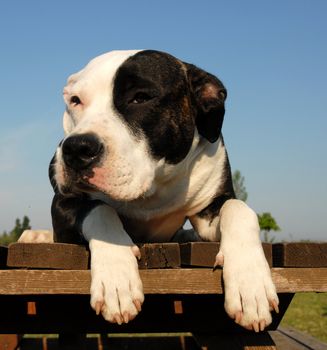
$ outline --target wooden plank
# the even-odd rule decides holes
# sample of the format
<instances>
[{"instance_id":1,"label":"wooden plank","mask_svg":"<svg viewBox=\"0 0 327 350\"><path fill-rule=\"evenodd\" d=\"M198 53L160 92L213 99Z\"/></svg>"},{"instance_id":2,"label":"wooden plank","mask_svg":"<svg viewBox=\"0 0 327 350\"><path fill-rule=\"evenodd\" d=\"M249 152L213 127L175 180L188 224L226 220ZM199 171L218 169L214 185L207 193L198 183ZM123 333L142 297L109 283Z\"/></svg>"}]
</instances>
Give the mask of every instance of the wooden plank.
<instances>
[{"instance_id":1,"label":"wooden plank","mask_svg":"<svg viewBox=\"0 0 327 350\"><path fill-rule=\"evenodd\" d=\"M90 282L90 271L66 270L0 270L0 294L8 295L65 294L89 294ZM222 280L222 270L218 269L214 271L211 269L202 268L194 269L171 269L141 270L140 273L144 286L144 292L147 294L219 294L223 293ZM272 274L278 293L285 293L308 292L310 291L321 292L327 292L327 268L272 268Z\"/></svg>"},{"instance_id":2,"label":"wooden plank","mask_svg":"<svg viewBox=\"0 0 327 350\"><path fill-rule=\"evenodd\" d=\"M143 244L139 245L141 253L141 258L139 262L139 269L165 268L177 268L181 266L181 261L179 245L178 243L152 243L150 244Z\"/></svg>"},{"instance_id":3,"label":"wooden plank","mask_svg":"<svg viewBox=\"0 0 327 350\"><path fill-rule=\"evenodd\" d=\"M195 337L200 346L204 349L209 350L223 349L234 350L276 350L277 348L274 342L270 336L268 332L255 333L251 332L245 332L234 336L230 334L208 335L199 334L195 334Z\"/></svg>"},{"instance_id":4,"label":"wooden plank","mask_svg":"<svg viewBox=\"0 0 327 350\"><path fill-rule=\"evenodd\" d=\"M272 268L272 274L273 280L279 293L287 293L308 292L312 291L319 292L327 292L327 268Z\"/></svg>"},{"instance_id":5,"label":"wooden plank","mask_svg":"<svg viewBox=\"0 0 327 350\"><path fill-rule=\"evenodd\" d=\"M277 346L278 349L297 350L327 350L327 344L322 342L315 338L307 334L301 332L290 327L278 327L278 329L273 331L269 331L269 333L272 338Z\"/></svg>"},{"instance_id":6,"label":"wooden plank","mask_svg":"<svg viewBox=\"0 0 327 350\"><path fill-rule=\"evenodd\" d=\"M5 246L0 245L0 268L6 268L7 260L8 248Z\"/></svg>"},{"instance_id":7,"label":"wooden plank","mask_svg":"<svg viewBox=\"0 0 327 350\"><path fill-rule=\"evenodd\" d=\"M189 243L185 243L180 245L181 255L181 259L182 265L187 266L209 267L213 267L215 260L215 258L219 250L219 246L220 246L218 242L191 242Z\"/></svg>"},{"instance_id":8,"label":"wooden plank","mask_svg":"<svg viewBox=\"0 0 327 350\"><path fill-rule=\"evenodd\" d=\"M78 270L87 269L89 265L89 252L84 246L69 244L57 243L53 244L43 243L34 244L30 243L14 243L9 246L7 262L9 267L22 267L52 269L57 269ZM167 243L145 244L140 245L142 257L139 263L139 268L176 268L181 266L181 264L187 266L212 267L217 253L219 249L219 243L215 242L194 242L179 245L176 243ZM272 245L263 243L263 248L268 262L271 267L273 261L275 267L327 267L327 243L285 243ZM7 247L0 246L0 267L4 269L6 262ZM272 258L272 248L273 249L273 260Z\"/></svg>"},{"instance_id":9,"label":"wooden plank","mask_svg":"<svg viewBox=\"0 0 327 350\"><path fill-rule=\"evenodd\" d=\"M55 294L89 294L90 282L90 271L66 270L0 270L0 294L16 295ZM220 269L214 272L210 269L160 269L154 270L150 269L148 270L141 270L140 274L144 284L144 291L148 294L157 294L178 293L187 294L191 293L200 294L217 293L222 293L221 283L219 283L221 276Z\"/></svg>"},{"instance_id":10,"label":"wooden plank","mask_svg":"<svg viewBox=\"0 0 327 350\"><path fill-rule=\"evenodd\" d=\"M11 267L21 267L51 269L80 270L84 270L89 268L90 253L86 247L81 245L58 243L14 243L9 246L7 265ZM140 269L153 268L176 268L181 266L180 252L178 243L155 243L151 244L140 244L141 258L138 263Z\"/></svg>"},{"instance_id":11,"label":"wooden plank","mask_svg":"<svg viewBox=\"0 0 327 350\"><path fill-rule=\"evenodd\" d=\"M214 264L216 256L219 250L220 242L191 242L180 245L181 255L181 259L182 265L187 266L212 267ZM268 243L263 243L262 245L267 260L270 267L272 266L272 245Z\"/></svg>"},{"instance_id":12,"label":"wooden plank","mask_svg":"<svg viewBox=\"0 0 327 350\"><path fill-rule=\"evenodd\" d=\"M16 350L22 338L22 336L17 334L0 334L0 350Z\"/></svg>"},{"instance_id":13,"label":"wooden plank","mask_svg":"<svg viewBox=\"0 0 327 350\"><path fill-rule=\"evenodd\" d=\"M27 315L35 315L37 314L36 303L31 301L28 301L27 304Z\"/></svg>"},{"instance_id":14,"label":"wooden plank","mask_svg":"<svg viewBox=\"0 0 327 350\"><path fill-rule=\"evenodd\" d=\"M40 268L49 269L80 270L88 269L89 261L89 252L85 246L72 244L58 243L14 243L9 245L7 264L10 267L17 267Z\"/></svg>"},{"instance_id":15,"label":"wooden plank","mask_svg":"<svg viewBox=\"0 0 327 350\"><path fill-rule=\"evenodd\" d=\"M270 267L274 266L273 265L273 257L272 244L263 242L262 245L264 252L265 256Z\"/></svg>"},{"instance_id":16,"label":"wooden plank","mask_svg":"<svg viewBox=\"0 0 327 350\"><path fill-rule=\"evenodd\" d=\"M273 245L273 254L274 266L279 267L327 267L327 243L281 243Z\"/></svg>"}]
</instances>

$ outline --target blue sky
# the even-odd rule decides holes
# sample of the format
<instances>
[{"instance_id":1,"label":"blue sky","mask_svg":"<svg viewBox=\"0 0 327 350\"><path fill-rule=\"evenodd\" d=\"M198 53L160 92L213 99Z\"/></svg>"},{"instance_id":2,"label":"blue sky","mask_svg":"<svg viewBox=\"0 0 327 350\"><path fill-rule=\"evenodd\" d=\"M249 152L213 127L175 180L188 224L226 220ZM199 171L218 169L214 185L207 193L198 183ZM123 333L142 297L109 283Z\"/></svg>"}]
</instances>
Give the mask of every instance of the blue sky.
<instances>
[{"instance_id":1,"label":"blue sky","mask_svg":"<svg viewBox=\"0 0 327 350\"><path fill-rule=\"evenodd\" d=\"M249 197L248 203L258 212L270 211L283 230L275 235L282 239L326 239L327 189L326 135L327 131L327 0L285 0L267 1L263 0L161 1L102 1L98 0L86 1L2 0L0 4L0 95L1 101L0 150L0 232L11 229L17 216L29 215L33 228L49 228L52 191L47 176L48 163L62 135L61 120L63 111L62 90L68 75L79 70L93 57L114 49L130 49L151 48L169 52L185 61L195 64L218 76L228 88L227 109L223 131L233 170L238 169L244 174Z\"/></svg>"}]
</instances>

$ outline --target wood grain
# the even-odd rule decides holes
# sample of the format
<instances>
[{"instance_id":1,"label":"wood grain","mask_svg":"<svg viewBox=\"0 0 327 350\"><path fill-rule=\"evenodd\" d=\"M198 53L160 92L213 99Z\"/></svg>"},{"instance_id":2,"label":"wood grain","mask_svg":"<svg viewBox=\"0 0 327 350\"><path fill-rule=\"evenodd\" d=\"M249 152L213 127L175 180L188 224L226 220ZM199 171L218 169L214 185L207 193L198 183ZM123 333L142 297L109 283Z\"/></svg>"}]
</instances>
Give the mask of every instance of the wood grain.
<instances>
[{"instance_id":1,"label":"wood grain","mask_svg":"<svg viewBox=\"0 0 327 350\"><path fill-rule=\"evenodd\" d=\"M81 270L85 270L89 268L90 262L90 252L85 246L72 244L58 243L14 243L9 246L7 262L7 267L23 267L49 269ZM153 243L151 244L140 244L141 258L138 262L140 269L159 268L176 268L181 266L179 243ZM3 254L5 260L6 248L3 248ZM3 260L3 266L6 263Z\"/></svg>"},{"instance_id":2,"label":"wood grain","mask_svg":"<svg viewBox=\"0 0 327 350\"><path fill-rule=\"evenodd\" d=\"M89 263L89 252L85 246L72 244L58 243L13 243L9 245L7 264L10 267L18 267L41 268L46 269L83 270L88 269Z\"/></svg>"},{"instance_id":3,"label":"wood grain","mask_svg":"<svg viewBox=\"0 0 327 350\"><path fill-rule=\"evenodd\" d=\"M152 243L150 244L143 244L139 245L140 250L141 254L141 258L138 263L140 269L165 268L177 268L181 266L180 248L178 243Z\"/></svg>"},{"instance_id":4,"label":"wood grain","mask_svg":"<svg viewBox=\"0 0 327 350\"><path fill-rule=\"evenodd\" d=\"M284 326L279 328L275 331L269 332L272 338L276 344L278 349L293 350L327 350L327 345L321 342L316 338L313 337L308 334L299 331L290 327Z\"/></svg>"},{"instance_id":5,"label":"wood grain","mask_svg":"<svg viewBox=\"0 0 327 350\"><path fill-rule=\"evenodd\" d=\"M274 266L279 267L327 267L327 243L301 243L281 243L273 245L273 256Z\"/></svg>"},{"instance_id":6,"label":"wood grain","mask_svg":"<svg viewBox=\"0 0 327 350\"><path fill-rule=\"evenodd\" d=\"M90 282L90 271L66 270L0 270L0 294L9 295L62 294L89 294ZM222 270L200 269L171 269L141 270L140 273L144 286L144 292L147 294L220 294L223 292L222 281ZM272 274L278 293L310 292L308 291L327 292L327 268L272 268Z\"/></svg>"},{"instance_id":7,"label":"wood grain","mask_svg":"<svg viewBox=\"0 0 327 350\"><path fill-rule=\"evenodd\" d=\"M187 266L209 267L213 267L217 253L218 253L220 244L217 242L191 242L189 243L185 243L180 245L181 255L181 259L182 265Z\"/></svg>"},{"instance_id":8,"label":"wood grain","mask_svg":"<svg viewBox=\"0 0 327 350\"><path fill-rule=\"evenodd\" d=\"M10 267L27 267L31 268L80 270L89 268L89 252L86 247L78 245L57 243L53 244L42 243L34 244L14 243L9 246L7 264ZM142 257L139 263L139 268L143 269L156 268L178 268L182 265L185 266L212 267L219 248L219 242L195 242L178 245L177 243L163 243L141 244L140 247ZM327 243L290 243L274 244L274 245L263 243L263 247L266 258L270 266L278 267L327 267ZM4 269L6 262L7 247L0 247L0 266Z\"/></svg>"},{"instance_id":9,"label":"wood grain","mask_svg":"<svg viewBox=\"0 0 327 350\"><path fill-rule=\"evenodd\" d=\"M191 242L189 243L185 243L180 245L181 257L181 262L183 266L213 267L216 256L219 250L220 244L219 242ZM271 268L272 266L272 245L268 243L261 243L268 263Z\"/></svg>"}]
</instances>

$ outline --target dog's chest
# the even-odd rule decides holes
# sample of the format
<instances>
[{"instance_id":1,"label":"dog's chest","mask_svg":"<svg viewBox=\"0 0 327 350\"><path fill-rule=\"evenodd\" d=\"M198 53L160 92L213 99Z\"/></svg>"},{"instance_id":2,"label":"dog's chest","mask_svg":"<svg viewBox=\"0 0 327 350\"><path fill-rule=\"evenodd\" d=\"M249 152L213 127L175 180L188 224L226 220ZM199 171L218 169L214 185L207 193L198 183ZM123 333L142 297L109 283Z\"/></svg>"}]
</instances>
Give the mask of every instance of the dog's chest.
<instances>
[{"instance_id":1,"label":"dog's chest","mask_svg":"<svg viewBox=\"0 0 327 350\"><path fill-rule=\"evenodd\" d=\"M169 241L178 230L183 226L185 219L185 213L181 211L179 212L175 212L167 215L146 220L131 218L124 216L120 215L124 228L131 237L134 242L165 242Z\"/></svg>"}]
</instances>

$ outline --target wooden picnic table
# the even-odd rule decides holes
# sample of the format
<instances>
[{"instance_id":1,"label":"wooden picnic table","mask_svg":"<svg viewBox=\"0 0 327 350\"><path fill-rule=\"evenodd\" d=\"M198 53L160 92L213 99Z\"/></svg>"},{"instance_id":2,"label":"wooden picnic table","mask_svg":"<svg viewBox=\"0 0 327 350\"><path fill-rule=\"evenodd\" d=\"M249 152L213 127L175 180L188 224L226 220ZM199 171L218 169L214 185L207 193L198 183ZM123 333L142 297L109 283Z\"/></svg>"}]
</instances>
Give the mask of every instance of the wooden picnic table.
<instances>
[{"instance_id":1,"label":"wooden picnic table","mask_svg":"<svg viewBox=\"0 0 327 350\"><path fill-rule=\"evenodd\" d=\"M219 243L196 242L183 244L172 243L160 244L140 244L142 256L139 262L140 273L146 297L141 313L131 322L120 326L104 321L101 316L96 316L89 304L90 272L89 267L89 251L83 246L67 244L33 244L13 243L8 248L0 246L0 334L0 349L14 349L21 338L16 334L59 334L60 349L154 349L243 349L310 349L310 347L290 347L285 335L274 334L295 293L300 292L327 292L327 243L301 243L263 244L266 257L270 266L280 300L280 314L273 314L273 321L267 331L256 334L245 330L233 322L224 311L224 300L221 268L213 271L212 266L219 247ZM124 334L141 334L139 333L179 334L174 344L172 337L166 337L155 345L153 336L145 338L151 343L147 348L145 340L138 337L122 339ZM93 345L82 336L89 333L103 334ZM119 338L115 337L104 340L105 335L119 333ZM37 349L47 349L47 345L42 344ZM21 350L28 349L22 341ZM117 347L118 341L125 347Z\"/></svg>"}]
</instances>

